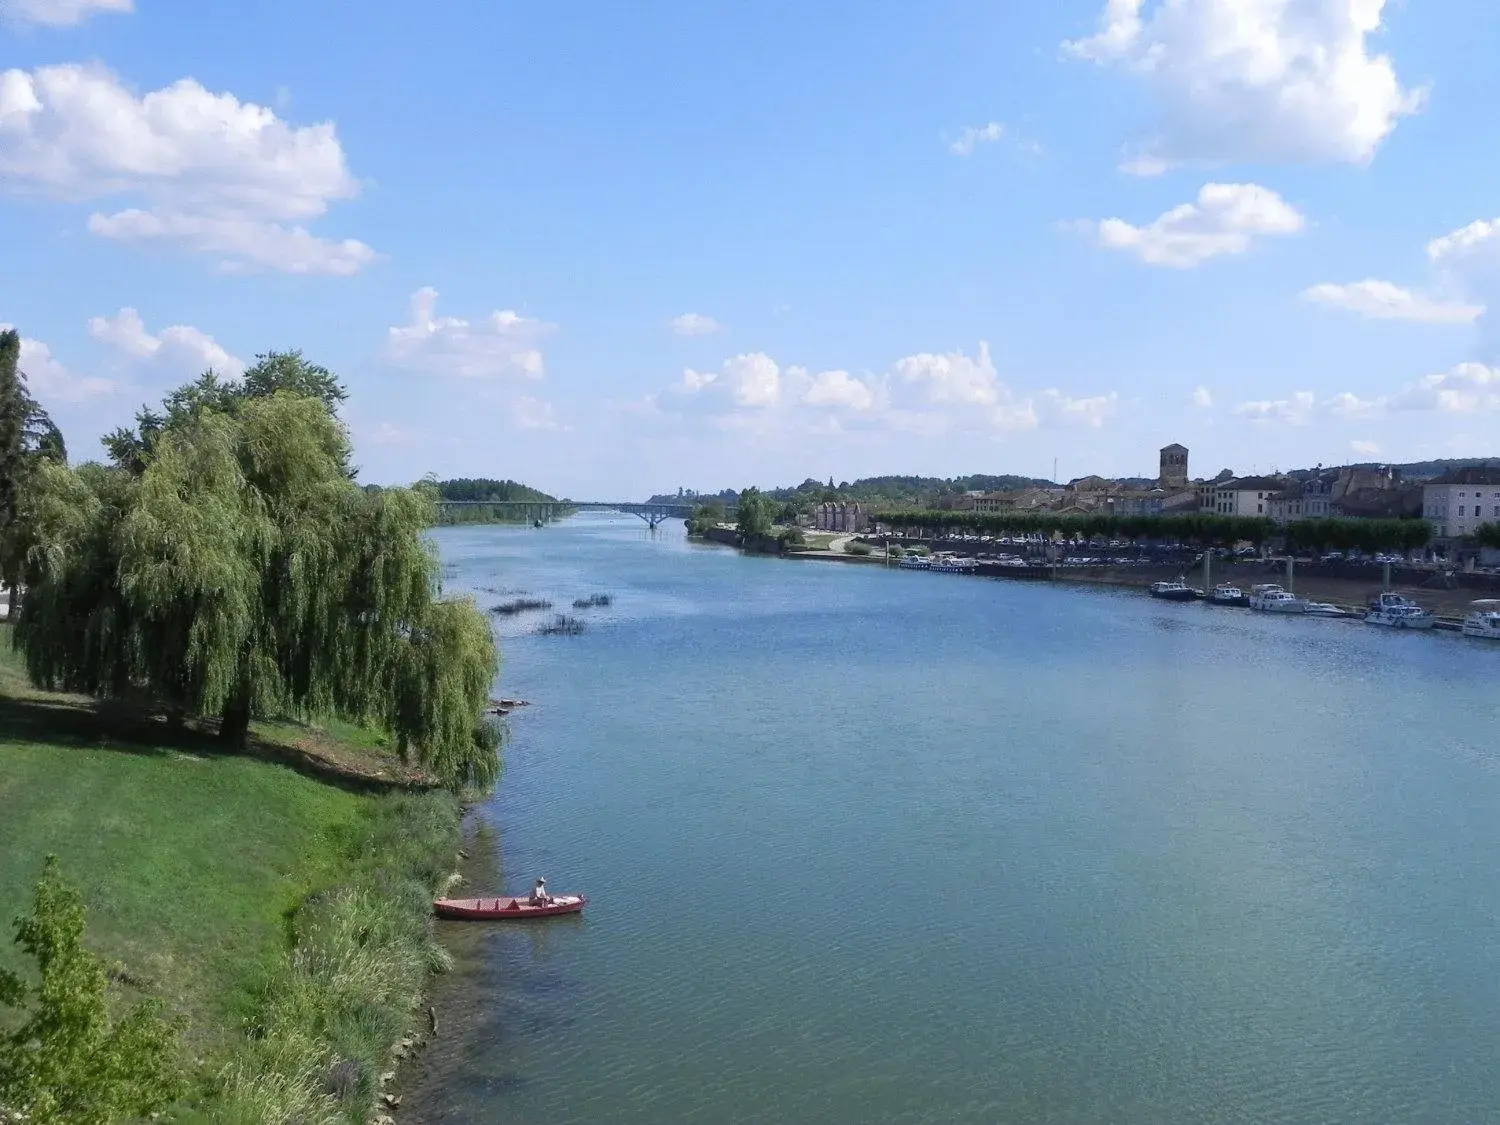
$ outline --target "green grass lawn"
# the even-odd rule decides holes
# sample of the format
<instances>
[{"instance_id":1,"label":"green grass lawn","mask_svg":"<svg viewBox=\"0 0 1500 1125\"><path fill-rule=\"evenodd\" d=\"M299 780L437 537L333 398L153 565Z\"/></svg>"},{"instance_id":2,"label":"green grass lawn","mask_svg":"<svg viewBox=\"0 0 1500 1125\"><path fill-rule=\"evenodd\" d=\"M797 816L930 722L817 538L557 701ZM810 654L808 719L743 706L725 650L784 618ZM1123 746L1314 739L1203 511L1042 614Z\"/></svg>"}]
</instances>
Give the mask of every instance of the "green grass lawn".
<instances>
[{"instance_id":1,"label":"green grass lawn","mask_svg":"<svg viewBox=\"0 0 1500 1125\"><path fill-rule=\"evenodd\" d=\"M128 722L72 699L29 689L6 627L0 627L0 966L18 966L9 920L27 909L45 854L58 853L66 876L80 888L88 907L88 943L188 1019L187 1041L199 1049L217 1043L251 1011L258 989L286 955L289 913L313 890L334 883L351 849L367 830L374 799L252 756L224 755L200 735L169 736L163 724Z\"/></svg>"}]
</instances>

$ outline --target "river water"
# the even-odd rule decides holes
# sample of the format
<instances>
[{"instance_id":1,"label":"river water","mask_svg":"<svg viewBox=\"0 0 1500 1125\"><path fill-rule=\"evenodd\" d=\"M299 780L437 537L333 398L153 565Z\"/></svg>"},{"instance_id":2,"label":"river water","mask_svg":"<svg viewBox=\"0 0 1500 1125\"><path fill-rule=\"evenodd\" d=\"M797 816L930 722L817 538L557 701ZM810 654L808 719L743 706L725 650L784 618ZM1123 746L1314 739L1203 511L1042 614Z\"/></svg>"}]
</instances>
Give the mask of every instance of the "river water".
<instances>
[{"instance_id":1,"label":"river water","mask_svg":"<svg viewBox=\"0 0 1500 1125\"><path fill-rule=\"evenodd\" d=\"M522 697L499 795L477 810L471 878L485 890L520 892L541 872L555 891L587 891L586 914L525 925L443 925L460 967L436 986L441 1033L408 1084L402 1121L647 1125L751 1123L1463 1123L1500 1119L1500 654L1477 641L1154 601L1141 594L753 557L687 542L677 522L650 534L634 517L582 515L546 529L466 527L438 531L449 589L474 590L485 607L523 590L559 604L602 591L615 599L580 636L531 636L540 614L503 622L502 694Z\"/></svg>"}]
</instances>

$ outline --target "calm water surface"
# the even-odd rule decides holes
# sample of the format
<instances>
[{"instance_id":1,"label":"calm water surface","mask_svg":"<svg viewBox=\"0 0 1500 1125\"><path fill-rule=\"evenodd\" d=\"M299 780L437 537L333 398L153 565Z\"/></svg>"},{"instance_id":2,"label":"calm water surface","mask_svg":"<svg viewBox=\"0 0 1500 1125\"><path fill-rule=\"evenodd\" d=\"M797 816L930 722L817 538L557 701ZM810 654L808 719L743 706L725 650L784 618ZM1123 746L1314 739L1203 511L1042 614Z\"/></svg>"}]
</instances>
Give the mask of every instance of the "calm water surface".
<instances>
[{"instance_id":1,"label":"calm water surface","mask_svg":"<svg viewBox=\"0 0 1500 1125\"><path fill-rule=\"evenodd\" d=\"M614 595L581 637L533 637L537 616L505 622L502 692L534 701L516 715L501 793L478 811L473 880L516 893L537 873L592 900L585 916L524 926L444 926L461 968L436 991L443 1034L407 1086L403 1121L597 1123L1275 1123L1460 1123L1500 1121L1500 655L1477 641L1155 602L1141 595L762 558L686 543L679 523L650 534L634 518L583 515L548 529L458 528L439 532L449 588L474 590L485 607L523 590L566 604L596 591Z\"/></svg>"}]
</instances>

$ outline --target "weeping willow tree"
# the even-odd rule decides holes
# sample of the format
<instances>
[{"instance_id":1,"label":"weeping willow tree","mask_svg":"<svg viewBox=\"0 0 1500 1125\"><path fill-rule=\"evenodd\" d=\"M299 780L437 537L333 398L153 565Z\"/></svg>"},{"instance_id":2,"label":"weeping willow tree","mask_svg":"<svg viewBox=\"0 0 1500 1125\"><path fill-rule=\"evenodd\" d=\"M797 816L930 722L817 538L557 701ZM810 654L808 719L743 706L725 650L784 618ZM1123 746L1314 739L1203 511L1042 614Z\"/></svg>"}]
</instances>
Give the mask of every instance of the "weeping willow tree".
<instances>
[{"instance_id":1,"label":"weeping willow tree","mask_svg":"<svg viewBox=\"0 0 1500 1125\"><path fill-rule=\"evenodd\" d=\"M471 601L440 601L436 552L423 533L435 517L430 497L413 489L362 490L350 477L348 435L323 398L280 390L234 398L231 411L204 406L182 411L130 459L119 458L115 467L44 465L30 494L28 517L36 540L27 559L29 588L15 632L31 675L42 686L106 697L145 692L174 715L214 717L223 740L241 746L255 717L342 718L388 730L405 759L419 764L454 786L489 786L498 775L498 732L481 717L498 664L490 625Z\"/></svg>"}]
</instances>

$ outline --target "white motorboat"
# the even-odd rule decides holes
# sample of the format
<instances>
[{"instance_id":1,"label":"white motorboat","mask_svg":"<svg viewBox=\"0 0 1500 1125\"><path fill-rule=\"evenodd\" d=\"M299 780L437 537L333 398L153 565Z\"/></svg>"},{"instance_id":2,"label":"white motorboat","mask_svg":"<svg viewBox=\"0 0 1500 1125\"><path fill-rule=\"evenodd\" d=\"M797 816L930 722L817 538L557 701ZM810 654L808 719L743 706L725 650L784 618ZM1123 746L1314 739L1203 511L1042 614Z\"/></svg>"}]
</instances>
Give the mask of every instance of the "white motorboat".
<instances>
[{"instance_id":1,"label":"white motorboat","mask_svg":"<svg viewBox=\"0 0 1500 1125\"><path fill-rule=\"evenodd\" d=\"M1308 603L1276 584L1259 584L1253 588L1249 601L1250 608L1262 611L1278 613L1305 613Z\"/></svg>"},{"instance_id":2,"label":"white motorboat","mask_svg":"<svg viewBox=\"0 0 1500 1125\"><path fill-rule=\"evenodd\" d=\"M926 570L931 568L932 564L930 557L919 555L907 555L899 563L899 568Z\"/></svg>"},{"instance_id":3,"label":"white motorboat","mask_svg":"<svg viewBox=\"0 0 1500 1125\"><path fill-rule=\"evenodd\" d=\"M1305 611L1308 616L1336 618L1351 616L1347 611L1331 603L1309 602Z\"/></svg>"},{"instance_id":4,"label":"white motorboat","mask_svg":"<svg viewBox=\"0 0 1500 1125\"><path fill-rule=\"evenodd\" d=\"M1249 598L1239 587L1228 583L1223 583L1215 586L1208 599L1214 604L1243 606L1249 604Z\"/></svg>"},{"instance_id":5,"label":"white motorboat","mask_svg":"<svg viewBox=\"0 0 1500 1125\"><path fill-rule=\"evenodd\" d=\"M1465 636L1500 640L1500 599L1480 599L1471 603L1471 611L1462 623L1461 632Z\"/></svg>"},{"instance_id":6,"label":"white motorboat","mask_svg":"<svg viewBox=\"0 0 1500 1125\"><path fill-rule=\"evenodd\" d=\"M1370 608L1364 618L1366 623L1387 627L1409 629L1430 629L1435 625L1437 617L1399 594L1384 592L1369 600Z\"/></svg>"}]
</instances>

